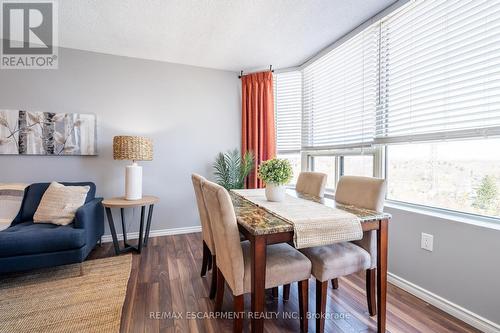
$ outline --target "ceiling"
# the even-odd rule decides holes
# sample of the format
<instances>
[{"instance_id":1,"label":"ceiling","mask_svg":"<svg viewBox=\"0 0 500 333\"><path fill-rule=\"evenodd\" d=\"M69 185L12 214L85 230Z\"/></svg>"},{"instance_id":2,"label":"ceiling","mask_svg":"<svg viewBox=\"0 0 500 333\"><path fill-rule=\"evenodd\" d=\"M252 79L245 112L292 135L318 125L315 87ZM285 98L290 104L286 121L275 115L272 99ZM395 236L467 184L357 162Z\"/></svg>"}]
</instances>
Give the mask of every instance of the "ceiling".
<instances>
[{"instance_id":1,"label":"ceiling","mask_svg":"<svg viewBox=\"0 0 500 333\"><path fill-rule=\"evenodd\" d=\"M392 4L395 0L208 0L105 0L76 0L72 1L59 1L59 46L118 55L234 71L261 69L272 64L274 68L284 68L300 65L307 59L380 11Z\"/></svg>"}]
</instances>

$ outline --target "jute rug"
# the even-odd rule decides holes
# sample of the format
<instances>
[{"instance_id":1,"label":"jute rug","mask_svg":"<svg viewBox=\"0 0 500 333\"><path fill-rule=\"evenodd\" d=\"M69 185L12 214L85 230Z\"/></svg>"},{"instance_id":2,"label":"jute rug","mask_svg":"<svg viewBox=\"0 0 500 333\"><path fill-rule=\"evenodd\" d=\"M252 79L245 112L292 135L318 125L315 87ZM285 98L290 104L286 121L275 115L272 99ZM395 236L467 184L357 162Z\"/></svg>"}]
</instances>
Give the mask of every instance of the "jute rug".
<instances>
[{"instance_id":1,"label":"jute rug","mask_svg":"<svg viewBox=\"0 0 500 333\"><path fill-rule=\"evenodd\" d=\"M19 275L0 278L0 332L73 332L119 332L120 326L121 314L131 269L131 255L85 261L82 267L78 264L69 265L40 270Z\"/></svg>"}]
</instances>

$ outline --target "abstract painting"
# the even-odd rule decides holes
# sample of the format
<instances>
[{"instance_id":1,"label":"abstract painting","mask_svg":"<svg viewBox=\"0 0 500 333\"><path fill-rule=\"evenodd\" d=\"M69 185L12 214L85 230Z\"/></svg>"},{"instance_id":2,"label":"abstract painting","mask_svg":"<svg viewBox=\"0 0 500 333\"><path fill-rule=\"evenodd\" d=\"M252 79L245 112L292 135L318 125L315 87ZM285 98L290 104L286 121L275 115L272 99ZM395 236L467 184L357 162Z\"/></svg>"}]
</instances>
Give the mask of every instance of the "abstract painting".
<instances>
[{"instance_id":1,"label":"abstract painting","mask_svg":"<svg viewBox=\"0 0 500 333\"><path fill-rule=\"evenodd\" d=\"M37 112L18 110L0 110L0 154L39 155L97 155L97 145L96 116L92 114L66 113Z\"/></svg>"}]
</instances>

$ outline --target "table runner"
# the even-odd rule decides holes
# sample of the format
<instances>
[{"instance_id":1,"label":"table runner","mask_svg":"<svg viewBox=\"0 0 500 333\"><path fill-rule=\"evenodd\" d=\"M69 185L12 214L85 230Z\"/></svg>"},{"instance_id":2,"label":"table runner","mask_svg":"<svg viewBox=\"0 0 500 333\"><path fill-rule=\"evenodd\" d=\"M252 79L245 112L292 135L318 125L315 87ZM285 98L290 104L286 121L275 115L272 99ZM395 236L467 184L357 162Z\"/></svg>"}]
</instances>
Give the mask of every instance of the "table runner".
<instances>
[{"instance_id":1,"label":"table runner","mask_svg":"<svg viewBox=\"0 0 500 333\"><path fill-rule=\"evenodd\" d=\"M294 228L294 244L297 249L324 245L361 239L363 235L361 224L358 217L351 213L332 207L327 206L310 200L299 198L286 194L285 199L281 202L271 202L265 199L265 189L250 189L246 190L231 190L237 194L256 205L292 224Z\"/></svg>"}]
</instances>

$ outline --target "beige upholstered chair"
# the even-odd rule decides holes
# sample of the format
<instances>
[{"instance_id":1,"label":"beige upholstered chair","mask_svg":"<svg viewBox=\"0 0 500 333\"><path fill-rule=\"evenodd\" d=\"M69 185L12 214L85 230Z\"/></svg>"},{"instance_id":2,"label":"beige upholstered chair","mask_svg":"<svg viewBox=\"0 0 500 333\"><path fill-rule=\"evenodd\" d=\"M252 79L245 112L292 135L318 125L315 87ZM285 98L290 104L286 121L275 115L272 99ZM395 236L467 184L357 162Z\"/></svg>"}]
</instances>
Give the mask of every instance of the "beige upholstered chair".
<instances>
[{"instance_id":1,"label":"beige upholstered chair","mask_svg":"<svg viewBox=\"0 0 500 333\"><path fill-rule=\"evenodd\" d=\"M317 172L301 172L299 175L296 186L296 191L300 193L318 197L324 197L325 188L327 180L327 175L323 173Z\"/></svg>"},{"instance_id":2,"label":"beige upholstered chair","mask_svg":"<svg viewBox=\"0 0 500 333\"><path fill-rule=\"evenodd\" d=\"M192 174L192 181L196 198L199 215L202 228L203 248L203 255L201 273L202 277L206 275L207 269L209 269L216 266L216 254L209 217L203 197L202 188L202 184L205 180L205 178L197 174ZM212 300L215 296L216 280L216 271L212 269L212 279L210 293L210 297Z\"/></svg>"},{"instance_id":3,"label":"beige upholstered chair","mask_svg":"<svg viewBox=\"0 0 500 333\"><path fill-rule=\"evenodd\" d=\"M339 243L331 245L304 249L302 251L312 262L312 273L316 280L316 310L317 314L316 331L320 333L324 331L324 317L319 315L325 313L328 281L331 280L335 290L337 286L337 278L364 270L366 271L366 288L368 308L371 316L376 315L375 288L376 264L376 231L364 232L362 240L353 242ZM381 212L383 208L386 189L386 181L381 179L366 177L342 176L338 183L334 200L339 203Z\"/></svg>"},{"instance_id":4,"label":"beige upholstered chair","mask_svg":"<svg viewBox=\"0 0 500 333\"><path fill-rule=\"evenodd\" d=\"M234 313L242 313L244 309L243 294L251 292L250 242L240 242L239 232L233 205L229 194L223 187L208 181L204 181L202 187L212 229L217 256L217 289L215 310L220 312L224 293L224 282L226 282L231 290L234 298ZM267 246L267 258L265 287L270 288L289 283L299 280L299 304L301 315L301 330L307 330L308 289L308 281L311 271L311 262L301 253L288 244L275 244ZM233 323L234 332L242 332L242 316L236 316Z\"/></svg>"}]
</instances>

